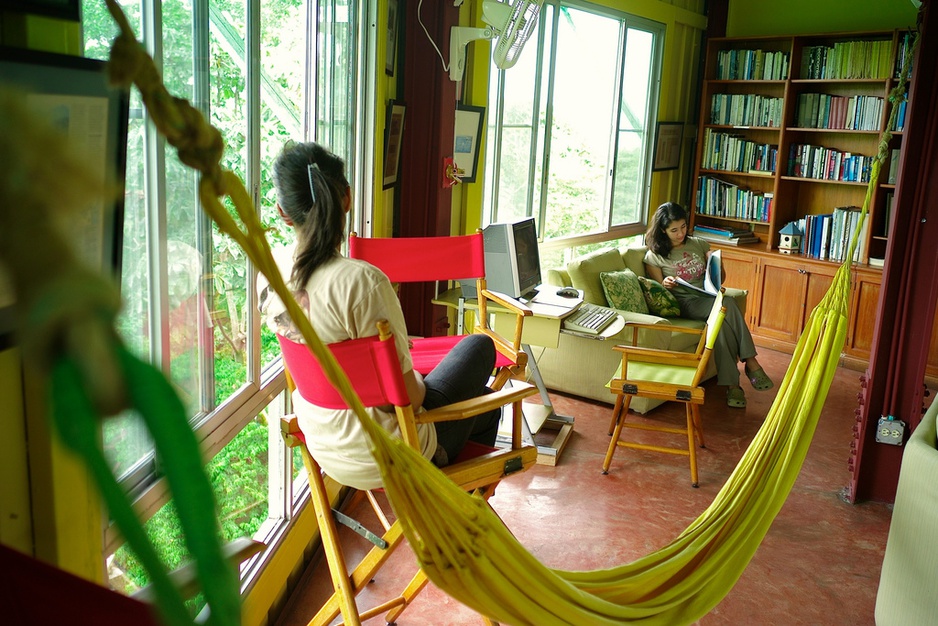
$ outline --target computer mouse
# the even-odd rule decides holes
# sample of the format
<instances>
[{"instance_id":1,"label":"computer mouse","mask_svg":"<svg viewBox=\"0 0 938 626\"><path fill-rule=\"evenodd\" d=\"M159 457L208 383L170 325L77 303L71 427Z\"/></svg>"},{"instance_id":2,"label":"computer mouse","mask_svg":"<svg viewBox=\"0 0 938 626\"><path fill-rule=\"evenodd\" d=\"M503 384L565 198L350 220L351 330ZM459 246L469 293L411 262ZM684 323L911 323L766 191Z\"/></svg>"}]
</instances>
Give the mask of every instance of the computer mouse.
<instances>
[{"instance_id":1,"label":"computer mouse","mask_svg":"<svg viewBox=\"0 0 938 626\"><path fill-rule=\"evenodd\" d=\"M572 287L565 287L560 289L556 292L558 296L568 298L579 298L579 291Z\"/></svg>"}]
</instances>

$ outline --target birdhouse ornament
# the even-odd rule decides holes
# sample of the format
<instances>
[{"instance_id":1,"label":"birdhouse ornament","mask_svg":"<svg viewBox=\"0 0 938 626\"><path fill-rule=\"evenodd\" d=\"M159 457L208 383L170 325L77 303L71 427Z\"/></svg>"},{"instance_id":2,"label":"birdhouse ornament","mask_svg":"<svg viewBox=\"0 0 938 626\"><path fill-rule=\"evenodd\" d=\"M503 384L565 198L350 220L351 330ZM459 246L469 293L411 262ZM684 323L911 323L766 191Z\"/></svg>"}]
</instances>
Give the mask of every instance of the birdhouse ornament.
<instances>
[{"instance_id":1,"label":"birdhouse ornament","mask_svg":"<svg viewBox=\"0 0 938 626\"><path fill-rule=\"evenodd\" d=\"M798 253L801 245L802 233L795 222L788 222L779 233L779 244L778 246L779 252L787 254Z\"/></svg>"}]
</instances>

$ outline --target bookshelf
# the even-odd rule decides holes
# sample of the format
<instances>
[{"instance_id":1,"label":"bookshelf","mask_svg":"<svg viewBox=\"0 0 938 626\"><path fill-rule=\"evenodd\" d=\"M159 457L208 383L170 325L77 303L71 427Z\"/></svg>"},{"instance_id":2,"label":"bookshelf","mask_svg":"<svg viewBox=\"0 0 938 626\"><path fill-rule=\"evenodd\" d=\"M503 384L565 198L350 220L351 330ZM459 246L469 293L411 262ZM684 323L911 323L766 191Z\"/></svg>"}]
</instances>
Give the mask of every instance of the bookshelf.
<instances>
[{"instance_id":1,"label":"bookshelf","mask_svg":"<svg viewBox=\"0 0 938 626\"><path fill-rule=\"evenodd\" d=\"M861 207L864 201L871 163L887 125L887 97L896 83L906 35L903 31L735 38L712 38L708 43L702 96L691 225L751 230L760 241L750 245L777 252L779 231L790 222L802 223L807 217L833 215L837 207ZM873 197L857 260L862 264L884 257L888 239L890 202L895 192L896 157L885 164ZM889 143L897 157L902 145L902 121ZM840 261L824 251L807 249L803 254L821 260Z\"/></svg>"},{"instance_id":2,"label":"bookshelf","mask_svg":"<svg viewBox=\"0 0 938 626\"><path fill-rule=\"evenodd\" d=\"M897 83L906 39L905 30L814 35L714 38L707 41L690 223L696 235L721 231L749 234L749 238L723 243L718 237L706 236L711 244L722 248L729 266L740 273L727 271L728 285L750 290L749 323L758 344L782 350L792 350L811 310L846 254L844 239L866 196L871 163L886 130L889 94ZM882 264L876 261L885 257L904 125L901 118L889 142L892 158L886 160L872 198L855 261L859 273L851 295L852 319L844 355L860 368L868 358L873 326L865 311L878 294ZM819 229L802 237L802 249L793 253L778 250L779 232L791 222Z\"/></svg>"}]
</instances>

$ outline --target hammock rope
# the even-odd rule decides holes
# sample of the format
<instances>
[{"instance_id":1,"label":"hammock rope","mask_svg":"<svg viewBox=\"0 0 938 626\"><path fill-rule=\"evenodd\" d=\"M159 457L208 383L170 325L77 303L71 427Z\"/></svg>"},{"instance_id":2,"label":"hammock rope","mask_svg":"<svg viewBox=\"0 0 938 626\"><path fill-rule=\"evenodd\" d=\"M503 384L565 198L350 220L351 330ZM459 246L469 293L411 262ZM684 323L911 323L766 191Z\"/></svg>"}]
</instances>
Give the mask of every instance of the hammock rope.
<instances>
[{"instance_id":1,"label":"hammock rope","mask_svg":"<svg viewBox=\"0 0 938 626\"><path fill-rule=\"evenodd\" d=\"M106 1L122 31L112 50L112 77L137 85L152 116L171 144L180 149L180 159L201 172L200 195L204 209L223 232L232 237L275 288L309 347L369 435L388 497L423 570L440 589L478 612L503 623L521 625L677 624L694 622L713 608L738 580L787 497L804 461L847 334L847 305L850 289L850 264L888 146L888 129L873 163L866 198L844 262L838 270L827 294L812 312L764 424L712 504L669 545L630 564L596 571L565 571L546 567L519 543L484 500L463 491L421 455L371 421L345 375L292 296L276 267L252 201L237 176L220 167L216 133L186 101L170 97L114 0ZM218 197L229 196L243 225L243 229L223 207ZM907 78L905 73L889 101L901 98ZM892 107L888 128L893 128L897 107Z\"/></svg>"}]
</instances>

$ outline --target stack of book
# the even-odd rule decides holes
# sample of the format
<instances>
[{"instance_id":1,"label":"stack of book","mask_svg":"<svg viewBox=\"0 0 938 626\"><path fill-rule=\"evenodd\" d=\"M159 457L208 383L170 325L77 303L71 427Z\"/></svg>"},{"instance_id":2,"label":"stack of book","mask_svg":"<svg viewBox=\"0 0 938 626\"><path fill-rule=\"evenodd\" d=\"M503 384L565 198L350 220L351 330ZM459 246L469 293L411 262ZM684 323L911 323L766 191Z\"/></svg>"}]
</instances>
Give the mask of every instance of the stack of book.
<instances>
[{"instance_id":1,"label":"stack of book","mask_svg":"<svg viewBox=\"0 0 938 626\"><path fill-rule=\"evenodd\" d=\"M757 243L761 242L759 237L749 229L743 228L723 227L695 224L692 235L699 238L722 245L727 245L736 246Z\"/></svg>"},{"instance_id":2,"label":"stack of book","mask_svg":"<svg viewBox=\"0 0 938 626\"><path fill-rule=\"evenodd\" d=\"M803 219L802 253L810 257L838 262L845 260L850 243L858 224L861 211L860 207L852 206L836 207L831 214L809 215ZM865 216L860 228L857 246L854 250L852 262L866 262L867 246L866 238L867 216Z\"/></svg>"}]
</instances>

